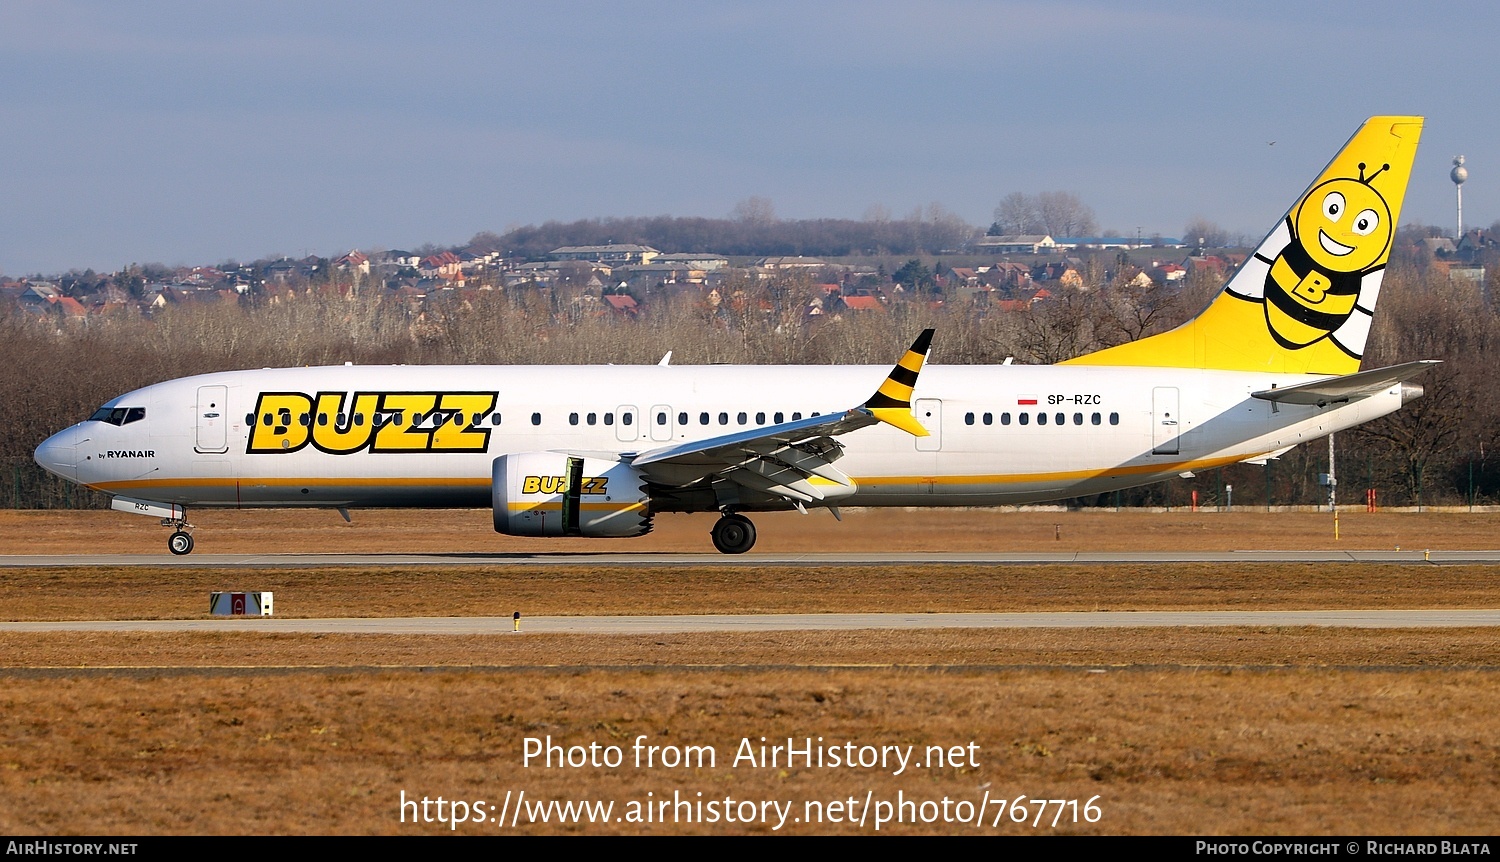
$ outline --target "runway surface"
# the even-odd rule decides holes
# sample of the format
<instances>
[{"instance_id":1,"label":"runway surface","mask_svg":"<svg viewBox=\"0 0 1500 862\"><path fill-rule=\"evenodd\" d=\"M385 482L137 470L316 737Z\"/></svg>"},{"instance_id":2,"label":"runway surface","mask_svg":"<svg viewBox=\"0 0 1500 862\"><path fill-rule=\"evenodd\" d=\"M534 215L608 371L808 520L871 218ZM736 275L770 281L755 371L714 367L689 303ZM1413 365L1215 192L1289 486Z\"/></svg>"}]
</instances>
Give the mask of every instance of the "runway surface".
<instances>
[{"instance_id":1,"label":"runway surface","mask_svg":"<svg viewBox=\"0 0 1500 862\"><path fill-rule=\"evenodd\" d=\"M1291 611L975 613L898 614L811 614L530 617L521 620L521 634L552 633L597 634L658 634L704 632L895 630L966 628L1298 627L1395 628L1500 627L1500 610L1451 610L1325 610ZM512 617L419 617L314 619L238 618L175 620L25 622L0 622L0 632L222 632L462 635L515 633Z\"/></svg>"},{"instance_id":2,"label":"runway surface","mask_svg":"<svg viewBox=\"0 0 1500 862\"><path fill-rule=\"evenodd\" d=\"M0 555L0 567L74 567L137 566L211 568L289 568L343 566L373 567L488 566L770 567L807 566L979 565L1157 563L1373 563L1500 564L1500 550L1280 550L1104 552L1032 552L754 553L742 555L679 553L608 553L290 554L197 554L179 557L166 554L130 554Z\"/></svg>"}]
</instances>

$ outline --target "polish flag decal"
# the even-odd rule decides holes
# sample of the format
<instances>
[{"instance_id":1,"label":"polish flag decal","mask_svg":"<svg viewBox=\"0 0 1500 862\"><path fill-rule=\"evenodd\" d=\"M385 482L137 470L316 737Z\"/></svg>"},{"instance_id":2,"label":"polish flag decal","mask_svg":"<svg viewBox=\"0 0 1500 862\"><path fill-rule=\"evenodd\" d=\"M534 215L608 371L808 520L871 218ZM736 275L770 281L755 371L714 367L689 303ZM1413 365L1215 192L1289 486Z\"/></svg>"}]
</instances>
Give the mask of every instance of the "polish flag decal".
<instances>
[{"instance_id":1,"label":"polish flag decal","mask_svg":"<svg viewBox=\"0 0 1500 862\"><path fill-rule=\"evenodd\" d=\"M1018 396L1017 404L1022 406L1033 405L1037 405L1038 403L1037 397L1033 395L1024 395L1019 397Z\"/></svg>"}]
</instances>

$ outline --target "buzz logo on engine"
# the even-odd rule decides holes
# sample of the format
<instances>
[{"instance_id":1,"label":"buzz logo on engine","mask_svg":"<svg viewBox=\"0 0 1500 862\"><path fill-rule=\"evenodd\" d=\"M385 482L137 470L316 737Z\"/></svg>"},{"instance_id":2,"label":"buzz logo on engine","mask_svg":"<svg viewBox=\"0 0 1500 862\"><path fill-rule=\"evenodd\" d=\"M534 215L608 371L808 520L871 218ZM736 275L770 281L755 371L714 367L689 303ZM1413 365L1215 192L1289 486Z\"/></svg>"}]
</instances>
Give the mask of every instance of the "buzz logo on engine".
<instances>
[{"instance_id":1,"label":"buzz logo on engine","mask_svg":"<svg viewBox=\"0 0 1500 862\"><path fill-rule=\"evenodd\" d=\"M569 489L568 475L528 475L523 478L521 493L526 494L566 494ZM598 477L582 477L579 488L579 495L607 495L608 476Z\"/></svg>"},{"instance_id":2,"label":"buzz logo on engine","mask_svg":"<svg viewBox=\"0 0 1500 862\"><path fill-rule=\"evenodd\" d=\"M650 531L652 518L649 482L627 461L557 452L527 452L502 455L492 461L492 501L495 531L514 536L580 536L611 537L638 536Z\"/></svg>"}]
</instances>

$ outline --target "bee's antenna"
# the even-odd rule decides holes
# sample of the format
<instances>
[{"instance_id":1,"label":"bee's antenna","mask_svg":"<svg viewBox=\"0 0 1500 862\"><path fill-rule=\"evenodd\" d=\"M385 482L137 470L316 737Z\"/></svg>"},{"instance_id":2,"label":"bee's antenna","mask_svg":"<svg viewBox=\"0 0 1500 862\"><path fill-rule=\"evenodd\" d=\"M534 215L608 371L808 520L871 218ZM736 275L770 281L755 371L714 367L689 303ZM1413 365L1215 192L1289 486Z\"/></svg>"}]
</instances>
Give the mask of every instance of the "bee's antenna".
<instances>
[{"instance_id":1,"label":"bee's antenna","mask_svg":"<svg viewBox=\"0 0 1500 862\"><path fill-rule=\"evenodd\" d=\"M1388 163L1384 164L1377 170L1368 177L1363 176L1366 168L1366 164L1362 162L1358 164L1360 173L1360 182L1369 185L1373 180L1380 173L1391 168Z\"/></svg>"}]
</instances>

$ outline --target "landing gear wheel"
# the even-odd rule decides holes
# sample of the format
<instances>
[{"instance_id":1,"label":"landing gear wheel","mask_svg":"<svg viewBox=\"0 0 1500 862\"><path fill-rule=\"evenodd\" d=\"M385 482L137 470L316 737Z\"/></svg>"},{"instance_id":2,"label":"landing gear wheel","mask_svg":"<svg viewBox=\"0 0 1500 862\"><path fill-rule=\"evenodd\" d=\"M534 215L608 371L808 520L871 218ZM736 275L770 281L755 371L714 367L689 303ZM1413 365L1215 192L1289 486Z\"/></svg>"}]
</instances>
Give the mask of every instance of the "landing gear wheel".
<instances>
[{"instance_id":1,"label":"landing gear wheel","mask_svg":"<svg viewBox=\"0 0 1500 862\"><path fill-rule=\"evenodd\" d=\"M747 518L738 514L729 514L722 517L714 526L712 530L713 543L720 552L727 554L740 554L749 551L756 541L756 531L752 522Z\"/></svg>"},{"instance_id":2,"label":"landing gear wheel","mask_svg":"<svg viewBox=\"0 0 1500 862\"><path fill-rule=\"evenodd\" d=\"M168 545L170 552L175 555L186 555L192 552L194 546L194 542L190 533L179 530L172 533L169 538Z\"/></svg>"}]
</instances>

